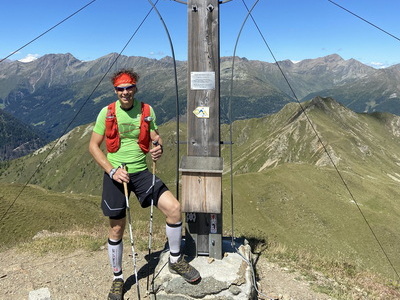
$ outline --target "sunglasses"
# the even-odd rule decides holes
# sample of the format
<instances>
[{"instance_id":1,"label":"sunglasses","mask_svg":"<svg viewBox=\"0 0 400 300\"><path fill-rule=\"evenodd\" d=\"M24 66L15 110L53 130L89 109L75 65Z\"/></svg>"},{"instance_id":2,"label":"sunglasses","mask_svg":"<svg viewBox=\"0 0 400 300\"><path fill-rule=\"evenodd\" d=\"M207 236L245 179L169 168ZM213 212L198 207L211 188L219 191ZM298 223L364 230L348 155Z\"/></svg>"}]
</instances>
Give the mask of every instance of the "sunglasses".
<instances>
[{"instance_id":1,"label":"sunglasses","mask_svg":"<svg viewBox=\"0 0 400 300\"><path fill-rule=\"evenodd\" d=\"M121 92L125 91L126 90L130 90L136 87L136 85L134 84L129 86L123 87L115 87L115 90Z\"/></svg>"}]
</instances>

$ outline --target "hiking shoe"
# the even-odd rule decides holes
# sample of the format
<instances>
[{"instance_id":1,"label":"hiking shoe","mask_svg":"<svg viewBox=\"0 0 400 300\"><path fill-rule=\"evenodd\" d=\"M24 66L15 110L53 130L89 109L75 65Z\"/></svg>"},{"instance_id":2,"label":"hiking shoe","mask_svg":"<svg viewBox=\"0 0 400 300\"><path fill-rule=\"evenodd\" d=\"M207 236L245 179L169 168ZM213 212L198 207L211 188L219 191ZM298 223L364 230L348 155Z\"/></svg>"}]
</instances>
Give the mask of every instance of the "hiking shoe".
<instances>
[{"instance_id":1,"label":"hiking shoe","mask_svg":"<svg viewBox=\"0 0 400 300\"><path fill-rule=\"evenodd\" d=\"M198 271L187 262L185 260L182 254L176 263L171 263L169 260L169 269L171 273L180 275L188 282L192 283L198 281L201 277Z\"/></svg>"},{"instance_id":2,"label":"hiking shoe","mask_svg":"<svg viewBox=\"0 0 400 300\"><path fill-rule=\"evenodd\" d=\"M110 291L108 295L108 300L122 300L123 298L123 287L124 283L123 279L119 278L118 278L114 280L110 289Z\"/></svg>"}]
</instances>

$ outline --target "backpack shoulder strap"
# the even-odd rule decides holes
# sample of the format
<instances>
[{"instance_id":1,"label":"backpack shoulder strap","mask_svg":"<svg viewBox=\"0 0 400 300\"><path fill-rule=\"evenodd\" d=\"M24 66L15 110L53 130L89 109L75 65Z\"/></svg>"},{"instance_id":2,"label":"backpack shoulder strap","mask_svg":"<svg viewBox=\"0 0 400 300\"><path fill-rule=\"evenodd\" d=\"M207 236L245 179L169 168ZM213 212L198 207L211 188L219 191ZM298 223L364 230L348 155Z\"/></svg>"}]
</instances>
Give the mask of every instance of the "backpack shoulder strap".
<instances>
[{"instance_id":1,"label":"backpack shoulder strap","mask_svg":"<svg viewBox=\"0 0 400 300\"><path fill-rule=\"evenodd\" d=\"M116 110L115 112L116 107L115 102L113 102L108 105L107 110L105 121L106 131L105 129L106 143L107 151L111 153L118 151L118 150L120 146L120 139L117 120L116 117Z\"/></svg>"},{"instance_id":2,"label":"backpack shoulder strap","mask_svg":"<svg viewBox=\"0 0 400 300\"><path fill-rule=\"evenodd\" d=\"M115 106L116 108L115 102L113 102L109 104L108 107L106 118L108 118L112 116L116 117L114 116L116 116L116 111Z\"/></svg>"},{"instance_id":3,"label":"backpack shoulder strap","mask_svg":"<svg viewBox=\"0 0 400 300\"><path fill-rule=\"evenodd\" d=\"M142 110L141 116L141 120L139 138L138 142L140 147L144 153L145 153L149 152L150 148L150 126L149 122L151 121L146 121L146 118L150 116L150 107L147 103L141 102L141 112Z\"/></svg>"},{"instance_id":4,"label":"backpack shoulder strap","mask_svg":"<svg viewBox=\"0 0 400 300\"><path fill-rule=\"evenodd\" d=\"M146 117L150 116L150 105L146 103L142 102L141 104L142 112L142 116Z\"/></svg>"}]
</instances>

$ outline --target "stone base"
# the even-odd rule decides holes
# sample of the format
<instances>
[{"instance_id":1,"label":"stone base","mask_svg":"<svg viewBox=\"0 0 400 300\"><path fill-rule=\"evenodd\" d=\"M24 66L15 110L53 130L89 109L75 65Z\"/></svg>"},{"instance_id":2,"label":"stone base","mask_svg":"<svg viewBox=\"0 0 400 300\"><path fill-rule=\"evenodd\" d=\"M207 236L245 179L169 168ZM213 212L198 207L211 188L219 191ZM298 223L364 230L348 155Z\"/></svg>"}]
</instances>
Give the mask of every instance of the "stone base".
<instances>
[{"instance_id":1,"label":"stone base","mask_svg":"<svg viewBox=\"0 0 400 300\"><path fill-rule=\"evenodd\" d=\"M246 242L238 247L240 255L230 246L230 251L224 251L223 259L217 260L204 256L199 256L195 258L190 258L186 257L186 260L199 271L202 277L201 281L195 284L191 284L185 281L181 276L170 273L168 267L169 251L166 251L161 254L154 275L154 279L152 283L152 292L149 298L158 300L171 299L177 300L200 299L229 299L233 300L238 299L256 299L256 292L253 283L253 273L252 268L243 258L250 262L252 261L251 254L251 248Z\"/></svg>"}]
</instances>

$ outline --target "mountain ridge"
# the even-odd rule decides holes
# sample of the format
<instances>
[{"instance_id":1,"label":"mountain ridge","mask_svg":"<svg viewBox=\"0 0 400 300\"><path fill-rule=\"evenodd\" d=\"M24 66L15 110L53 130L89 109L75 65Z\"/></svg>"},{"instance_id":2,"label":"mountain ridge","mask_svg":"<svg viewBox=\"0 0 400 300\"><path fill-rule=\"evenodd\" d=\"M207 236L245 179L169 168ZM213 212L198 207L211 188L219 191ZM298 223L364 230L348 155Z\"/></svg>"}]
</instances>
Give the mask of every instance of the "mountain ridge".
<instances>
[{"instance_id":1,"label":"mountain ridge","mask_svg":"<svg viewBox=\"0 0 400 300\"><path fill-rule=\"evenodd\" d=\"M0 91L0 96L4 107L7 107L7 95L20 83L31 88L39 83L42 78L47 80L40 84L50 86L62 83L67 84L102 75L106 72L111 64L118 57L118 65L134 66L141 74L140 67L156 66L160 72L165 67L172 67L173 63L172 58L168 57L159 60L142 57L136 57L120 56L116 53L109 54L92 61L80 61L68 53L66 54L47 54L30 63L24 63L16 61L8 62L6 67L0 75L0 80L19 75L12 85L5 85ZM286 75L300 81L305 81L309 84L319 80L325 86L330 87L335 84L348 84L350 79L355 80L378 73L382 75L382 69L375 69L365 65L353 59L345 60L335 53L324 57L303 60L297 63L287 61L279 62L285 69ZM287 91L288 87L279 87L286 85L276 64L236 57L235 74L248 74L252 78L257 76L263 79L270 79L273 84L281 89ZM230 63L234 57L221 57L221 81L228 80L230 75L225 72L231 67ZM177 61L178 71L187 70L185 61ZM314 80L302 79L299 75L308 77L318 75L320 79ZM310 91L302 91L299 83L298 93L301 98ZM393 74L400 68L393 66L384 70L390 70ZM186 80L186 71L180 79ZM321 76L327 78L321 80ZM241 75L238 79L244 78ZM27 76L29 80L24 79Z\"/></svg>"},{"instance_id":2,"label":"mountain ridge","mask_svg":"<svg viewBox=\"0 0 400 300\"><path fill-rule=\"evenodd\" d=\"M180 117L186 114L187 70L186 61L176 61L177 71L178 97L175 93L174 62L170 56L159 60L139 57L120 56L116 53L111 53L92 61L80 61L68 53L65 54L47 54L31 62L5 61L1 63L0 74L0 106L6 112L43 133L50 141L69 131L74 127L94 121L100 109L116 99L107 76L104 77L107 71L112 72L121 66L134 67L141 76L137 98L150 104L159 112L157 121L161 124L176 119L178 105ZM278 62L280 68L275 64L238 57L222 57L220 67L220 90L221 122L225 123L231 121L265 116L277 112L290 102L305 101L318 96L330 97L357 112L368 112L381 111L400 115L400 88L397 83L400 79L400 64L384 69L374 69L353 59L345 60L336 54L326 56L314 59L308 59L295 63L287 60ZM290 85L290 87L282 76L281 69Z\"/></svg>"}]
</instances>

